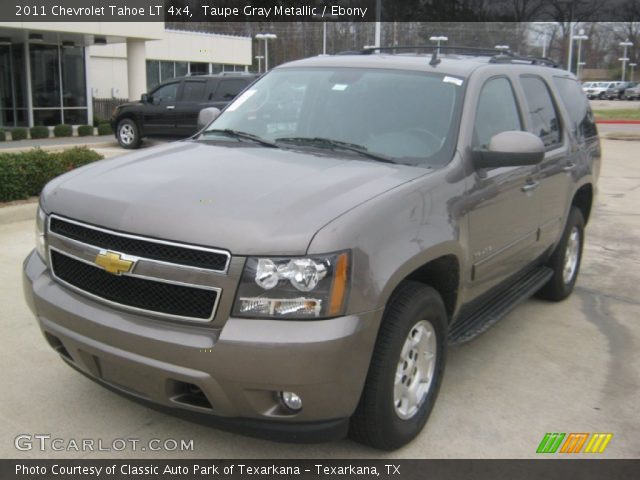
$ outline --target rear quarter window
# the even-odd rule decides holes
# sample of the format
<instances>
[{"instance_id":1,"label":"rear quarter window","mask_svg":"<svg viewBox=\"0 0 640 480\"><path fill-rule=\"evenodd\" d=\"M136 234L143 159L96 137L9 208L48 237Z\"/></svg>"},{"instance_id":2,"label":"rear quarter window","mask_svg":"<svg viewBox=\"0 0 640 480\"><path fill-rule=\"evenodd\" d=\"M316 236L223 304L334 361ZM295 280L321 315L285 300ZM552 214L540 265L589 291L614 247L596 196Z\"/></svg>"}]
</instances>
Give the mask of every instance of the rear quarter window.
<instances>
[{"instance_id":1,"label":"rear quarter window","mask_svg":"<svg viewBox=\"0 0 640 480\"><path fill-rule=\"evenodd\" d=\"M559 146L562 142L561 120L556 108L548 87L546 83L541 77L530 75L522 75L520 81L525 95L526 103L526 110L529 120L529 131L534 134L539 136L548 150Z\"/></svg>"},{"instance_id":2,"label":"rear quarter window","mask_svg":"<svg viewBox=\"0 0 640 480\"><path fill-rule=\"evenodd\" d=\"M558 92L561 100L567 111L571 122L570 129L580 138L588 138L597 136L597 130L591 107L578 82L572 78L554 77L553 81Z\"/></svg>"}]
</instances>

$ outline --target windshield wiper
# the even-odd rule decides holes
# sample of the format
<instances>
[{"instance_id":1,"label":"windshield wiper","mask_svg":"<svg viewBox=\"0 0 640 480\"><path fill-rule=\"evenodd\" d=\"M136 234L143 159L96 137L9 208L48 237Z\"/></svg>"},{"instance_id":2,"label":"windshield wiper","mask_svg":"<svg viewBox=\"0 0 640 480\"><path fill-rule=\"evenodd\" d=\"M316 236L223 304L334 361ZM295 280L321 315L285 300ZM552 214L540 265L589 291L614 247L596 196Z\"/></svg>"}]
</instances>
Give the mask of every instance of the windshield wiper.
<instances>
[{"instance_id":1,"label":"windshield wiper","mask_svg":"<svg viewBox=\"0 0 640 480\"><path fill-rule=\"evenodd\" d=\"M250 133L237 130L229 129L213 129L203 132L203 137L210 133L222 134L227 136L241 140L247 140L267 146L273 148L280 148L277 144L271 141Z\"/></svg>"},{"instance_id":2,"label":"windshield wiper","mask_svg":"<svg viewBox=\"0 0 640 480\"><path fill-rule=\"evenodd\" d=\"M341 141L328 138L318 137L282 137L275 140L276 143L287 143L299 145L305 145L323 148L334 149L339 149L354 152L372 159L383 162L395 164L397 162L389 157L381 154L370 152L365 146Z\"/></svg>"}]
</instances>

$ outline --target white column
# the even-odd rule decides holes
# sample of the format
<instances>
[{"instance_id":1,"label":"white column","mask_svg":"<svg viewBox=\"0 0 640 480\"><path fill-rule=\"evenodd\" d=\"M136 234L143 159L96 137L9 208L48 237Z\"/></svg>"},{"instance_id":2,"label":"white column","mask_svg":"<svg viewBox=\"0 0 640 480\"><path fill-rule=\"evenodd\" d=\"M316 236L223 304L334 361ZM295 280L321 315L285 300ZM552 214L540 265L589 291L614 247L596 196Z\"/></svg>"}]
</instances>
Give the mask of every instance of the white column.
<instances>
[{"instance_id":1,"label":"white column","mask_svg":"<svg viewBox=\"0 0 640 480\"><path fill-rule=\"evenodd\" d=\"M28 126L33 128L34 124L33 99L32 92L32 84L31 73L30 54L29 45L28 32L25 31L24 53L25 63L25 72L27 84L26 86L28 115Z\"/></svg>"},{"instance_id":2,"label":"white column","mask_svg":"<svg viewBox=\"0 0 640 480\"><path fill-rule=\"evenodd\" d=\"M93 125L93 91L91 83L90 73L90 59L89 48L85 46L83 49L84 50L85 76L85 83L87 103L87 125Z\"/></svg>"},{"instance_id":3,"label":"white column","mask_svg":"<svg viewBox=\"0 0 640 480\"><path fill-rule=\"evenodd\" d=\"M145 41L141 40L127 39L126 47L127 53L128 94L128 99L134 101L139 100L141 95L146 92L146 56Z\"/></svg>"}]
</instances>

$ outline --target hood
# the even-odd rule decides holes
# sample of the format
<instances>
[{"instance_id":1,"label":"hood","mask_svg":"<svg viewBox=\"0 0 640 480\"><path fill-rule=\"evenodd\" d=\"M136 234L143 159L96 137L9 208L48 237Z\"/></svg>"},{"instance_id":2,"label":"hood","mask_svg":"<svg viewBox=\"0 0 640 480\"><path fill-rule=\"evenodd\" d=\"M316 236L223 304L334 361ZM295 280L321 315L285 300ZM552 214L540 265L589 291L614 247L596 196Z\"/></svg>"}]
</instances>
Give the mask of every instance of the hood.
<instances>
[{"instance_id":1,"label":"hood","mask_svg":"<svg viewBox=\"0 0 640 480\"><path fill-rule=\"evenodd\" d=\"M187 141L173 143L85 166L55 179L47 185L42 195L42 205L46 211L114 230L170 240L226 249L237 255L262 254L277 255L304 254L313 236L320 228L350 209L382 193L428 172L423 168L389 164L350 158L336 158L304 152L251 146L224 146L201 142Z\"/></svg>"}]
</instances>

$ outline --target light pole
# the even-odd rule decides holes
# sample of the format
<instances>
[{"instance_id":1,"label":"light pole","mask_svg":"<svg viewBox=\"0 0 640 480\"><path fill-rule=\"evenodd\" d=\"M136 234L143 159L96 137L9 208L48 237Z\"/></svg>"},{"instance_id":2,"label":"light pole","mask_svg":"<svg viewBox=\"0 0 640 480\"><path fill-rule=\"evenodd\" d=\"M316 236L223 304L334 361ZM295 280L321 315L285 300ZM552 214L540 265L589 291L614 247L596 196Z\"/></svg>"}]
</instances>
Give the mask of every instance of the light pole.
<instances>
[{"instance_id":1,"label":"light pole","mask_svg":"<svg viewBox=\"0 0 640 480\"><path fill-rule=\"evenodd\" d=\"M588 36L584 34L584 30L581 29L579 32L579 35L574 35L572 40L576 40L578 42L577 65L576 73L579 81L580 79L580 74L581 52L581 44L583 40L588 40Z\"/></svg>"},{"instance_id":2,"label":"light pole","mask_svg":"<svg viewBox=\"0 0 640 480\"><path fill-rule=\"evenodd\" d=\"M627 48L634 45L633 44L633 43L628 40L619 43L619 46L622 46L624 50L623 57L618 60L622 62L622 74L621 81L625 81L626 63L630 60L627 56Z\"/></svg>"},{"instance_id":3,"label":"light pole","mask_svg":"<svg viewBox=\"0 0 640 480\"><path fill-rule=\"evenodd\" d=\"M635 67L638 65L635 63L629 63L629 67L631 67L631 70L630 81L634 81L634 73Z\"/></svg>"},{"instance_id":4,"label":"light pole","mask_svg":"<svg viewBox=\"0 0 640 480\"><path fill-rule=\"evenodd\" d=\"M264 50L265 68L265 72L269 72L269 64L268 45L268 41L277 39L277 35L270 33L260 33L255 35L256 40L264 40L264 44L265 46Z\"/></svg>"},{"instance_id":5,"label":"light pole","mask_svg":"<svg viewBox=\"0 0 640 480\"><path fill-rule=\"evenodd\" d=\"M584 62L578 62L577 67L577 77L579 82L581 79L581 74L583 67L587 64Z\"/></svg>"},{"instance_id":6,"label":"light pole","mask_svg":"<svg viewBox=\"0 0 640 480\"><path fill-rule=\"evenodd\" d=\"M262 61L264 58L264 56L262 55L258 55L254 57L257 61L258 59L258 73L261 73L262 71Z\"/></svg>"},{"instance_id":7,"label":"light pole","mask_svg":"<svg viewBox=\"0 0 640 480\"><path fill-rule=\"evenodd\" d=\"M440 48L441 42L446 42L448 41L448 37L444 36L432 36L428 39L433 42L437 42L437 50L438 56L440 53Z\"/></svg>"}]
</instances>

